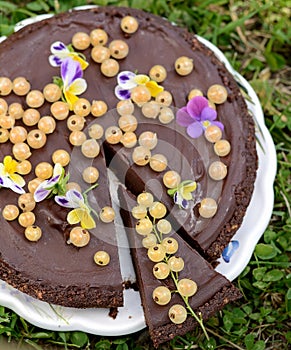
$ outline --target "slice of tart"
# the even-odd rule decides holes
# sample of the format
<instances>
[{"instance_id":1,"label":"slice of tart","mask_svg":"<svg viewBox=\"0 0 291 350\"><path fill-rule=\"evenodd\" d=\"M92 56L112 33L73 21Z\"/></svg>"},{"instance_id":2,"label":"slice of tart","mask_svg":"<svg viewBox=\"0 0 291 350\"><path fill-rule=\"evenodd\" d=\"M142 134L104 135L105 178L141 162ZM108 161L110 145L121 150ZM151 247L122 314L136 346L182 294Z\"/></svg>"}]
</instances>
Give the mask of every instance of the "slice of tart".
<instances>
[{"instance_id":1,"label":"slice of tart","mask_svg":"<svg viewBox=\"0 0 291 350\"><path fill-rule=\"evenodd\" d=\"M122 187L119 187L119 194L122 218L127 231L140 292L146 320L152 340L155 346L194 329L201 321L201 315L204 321L214 314L226 304L239 298L242 293L223 276L215 271L210 264L193 249L176 233L170 228L170 224L165 217L165 209L160 201L160 207L151 205L152 201L150 194L145 192L138 196L138 204L135 197ZM155 223L151 228L149 223L145 224L144 220ZM142 211L147 207L146 213ZM134 216L142 219L135 219Z\"/></svg>"}]
</instances>

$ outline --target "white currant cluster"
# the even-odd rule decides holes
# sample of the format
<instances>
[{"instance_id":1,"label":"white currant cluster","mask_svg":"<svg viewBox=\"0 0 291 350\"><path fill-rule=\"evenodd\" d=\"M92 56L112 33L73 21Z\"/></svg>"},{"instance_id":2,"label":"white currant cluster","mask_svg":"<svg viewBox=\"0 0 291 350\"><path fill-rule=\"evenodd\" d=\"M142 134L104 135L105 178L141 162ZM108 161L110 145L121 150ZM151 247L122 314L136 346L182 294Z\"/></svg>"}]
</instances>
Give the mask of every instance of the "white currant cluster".
<instances>
[{"instance_id":1,"label":"white currant cluster","mask_svg":"<svg viewBox=\"0 0 291 350\"><path fill-rule=\"evenodd\" d=\"M177 290L171 291L167 286L159 286L153 290L153 300L159 305L166 305L170 302L173 292L179 293L183 300L186 301L186 306L179 304L172 305L169 310L168 314L171 321L176 324L183 323L187 317L187 308L191 308L188 302L188 298L194 295L197 290L197 284L192 280L187 278L179 279L178 273L184 269L184 261L182 257L175 255L179 248L178 241L172 237L163 237L170 234L172 230L171 224L165 217L167 210L163 203L154 200L153 195L147 191L138 195L137 200L137 205L132 208L132 216L138 220L134 228L138 234L143 236L142 243L143 247L147 249L147 255L150 260L155 263L153 267L153 274L158 280L163 280L169 277L172 278Z\"/></svg>"}]
</instances>

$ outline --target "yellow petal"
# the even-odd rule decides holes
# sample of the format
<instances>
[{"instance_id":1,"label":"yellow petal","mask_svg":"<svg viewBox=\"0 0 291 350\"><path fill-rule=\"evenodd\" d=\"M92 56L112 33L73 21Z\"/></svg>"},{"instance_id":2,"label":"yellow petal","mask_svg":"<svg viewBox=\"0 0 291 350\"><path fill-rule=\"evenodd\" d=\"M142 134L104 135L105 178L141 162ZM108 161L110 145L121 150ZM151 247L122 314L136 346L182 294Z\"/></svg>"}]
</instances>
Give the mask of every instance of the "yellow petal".
<instances>
[{"instance_id":1,"label":"yellow petal","mask_svg":"<svg viewBox=\"0 0 291 350\"><path fill-rule=\"evenodd\" d=\"M180 191L181 194L183 198L187 200L191 200L193 199L192 194L192 192L196 190L197 185L196 182L193 182L188 185L183 186Z\"/></svg>"},{"instance_id":2,"label":"yellow petal","mask_svg":"<svg viewBox=\"0 0 291 350\"><path fill-rule=\"evenodd\" d=\"M150 92L152 97L156 97L159 93L163 91L164 89L163 87L157 84L158 83L154 81L150 81L145 84L148 89Z\"/></svg>"},{"instance_id":3,"label":"yellow petal","mask_svg":"<svg viewBox=\"0 0 291 350\"><path fill-rule=\"evenodd\" d=\"M76 224L80 222L81 221L82 213L83 215L83 210L79 208L75 209L74 209L68 213L67 218L68 223L71 224Z\"/></svg>"},{"instance_id":4,"label":"yellow petal","mask_svg":"<svg viewBox=\"0 0 291 350\"><path fill-rule=\"evenodd\" d=\"M73 94L69 91L64 91L64 95L67 103L68 103L70 111L71 110L72 112L74 104L78 101L79 98Z\"/></svg>"},{"instance_id":5,"label":"yellow petal","mask_svg":"<svg viewBox=\"0 0 291 350\"><path fill-rule=\"evenodd\" d=\"M147 75L139 74L140 75L136 75L133 80L134 80L135 83L139 85L144 85L148 82L149 82L150 79L149 78Z\"/></svg>"},{"instance_id":6,"label":"yellow petal","mask_svg":"<svg viewBox=\"0 0 291 350\"><path fill-rule=\"evenodd\" d=\"M24 180L20 175L16 174L10 174L9 177L14 183L21 187L23 187L25 185L25 181Z\"/></svg>"},{"instance_id":7,"label":"yellow petal","mask_svg":"<svg viewBox=\"0 0 291 350\"><path fill-rule=\"evenodd\" d=\"M197 187L197 183L195 181L191 183L187 185L186 185L183 187L184 191L191 192L195 191Z\"/></svg>"},{"instance_id":8,"label":"yellow petal","mask_svg":"<svg viewBox=\"0 0 291 350\"><path fill-rule=\"evenodd\" d=\"M15 159L14 161L11 156L5 156L3 163L4 163L5 171L10 174L14 173L16 172L16 168L18 163Z\"/></svg>"},{"instance_id":9,"label":"yellow petal","mask_svg":"<svg viewBox=\"0 0 291 350\"><path fill-rule=\"evenodd\" d=\"M71 55L74 60L79 62L82 70L84 71L88 66L90 64L76 54L71 54Z\"/></svg>"},{"instance_id":10,"label":"yellow petal","mask_svg":"<svg viewBox=\"0 0 291 350\"><path fill-rule=\"evenodd\" d=\"M181 196L185 199L188 200L188 201L193 199L191 192L186 192L182 190L181 192Z\"/></svg>"},{"instance_id":11,"label":"yellow petal","mask_svg":"<svg viewBox=\"0 0 291 350\"><path fill-rule=\"evenodd\" d=\"M81 226L86 229L92 229L96 227L95 221L94 220L91 215L90 215L88 211L84 211L82 215L81 222Z\"/></svg>"}]
</instances>

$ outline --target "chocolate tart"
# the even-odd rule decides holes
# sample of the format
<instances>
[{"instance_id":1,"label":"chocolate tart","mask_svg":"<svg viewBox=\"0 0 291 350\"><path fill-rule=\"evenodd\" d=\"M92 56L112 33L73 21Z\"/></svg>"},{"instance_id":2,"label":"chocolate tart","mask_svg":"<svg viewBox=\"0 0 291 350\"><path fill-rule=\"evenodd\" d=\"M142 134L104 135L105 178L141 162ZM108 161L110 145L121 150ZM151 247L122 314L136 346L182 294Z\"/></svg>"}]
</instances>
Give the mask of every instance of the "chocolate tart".
<instances>
[{"instance_id":1,"label":"chocolate tart","mask_svg":"<svg viewBox=\"0 0 291 350\"><path fill-rule=\"evenodd\" d=\"M174 205L162 184L161 174L152 171L148 166L140 167L132 164L131 155L132 150L100 141L101 152L94 162L99 171L98 187L91 193L88 200L97 212L102 206L111 206L106 166L114 170L119 178L133 194L137 195L146 189L152 192L167 205L173 226L182 238L178 241L193 252L183 241L185 240L209 261L215 260L240 226L251 197L256 174L257 160L253 122L236 82L223 65L195 36L159 17L137 10L127 8L101 7L94 9L64 13L23 28L0 44L0 76L12 79L21 76L27 78L32 88L41 90L59 74L59 69L51 66L48 60L51 45L58 40L70 45L73 35L78 32L90 33L93 29L102 28L107 32L110 42L115 39L125 40L129 47L129 56L119 61L120 71L128 70L146 74L154 64L161 64L167 69L167 78L161 85L173 95L172 108L177 109L186 105L188 92L194 88L199 88L205 96L210 85L221 84L228 90L227 102L217 106L218 120L225 125L224 137L231 143L231 153L223 159L228 168L228 176L220 184L218 213L210 220L202 221L196 211L201 198L212 189L212 185L207 174L207 168L213 156L200 156L206 142L201 145L187 136L186 131L175 122L165 126L154 120L145 119L137 109L136 116L139 122L136 134L149 130L157 133L159 142L154 153L163 152L167 155L170 169L178 171L184 180L195 180L200 185L195 204L190 211L185 211ZM48 198L35 208L36 224L42 228L43 236L37 243L28 242L23 235L23 230L16 221L8 222L1 217L2 228L0 238L3 243L0 248L0 278L22 291L41 300L60 305L76 307L116 307L122 305L122 279L120 271L116 233L114 223L105 224L98 220L96 229L92 230L90 244L80 249L67 244L69 228L66 218L68 210L60 207ZM100 65L91 59L91 47L81 52L90 64L84 72L84 78L87 82L87 91L81 96L89 101L104 100L110 112L97 120L104 128L118 124L115 108L118 100L114 93L117 77L107 78L100 72ZM58 121L56 131L48 137L45 147L34 151L29 159L34 167L41 161L51 162L51 154L57 149L65 149L72 155L72 162L65 170L71 173L72 179L80 184L83 190L87 188L81 179L82 171L87 164L78 149L70 144L66 121ZM175 60L183 54L193 59L195 67L190 75L182 77L177 74L174 67ZM135 34L125 34L120 27L120 20L127 15L135 16L140 27ZM93 257L96 250L107 250L111 257L110 265L100 268L94 264ZM17 194L1 187L0 207L17 203ZM13 93L2 97L9 103L20 102L24 109L28 108L24 98ZM12 155L12 144L8 142L0 145L0 161L7 155ZM46 102L38 109L41 116L50 115L50 103ZM226 289L217 303L220 308L225 302ZM86 128L97 119L90 115L86 119ZM219 294L227 283L222 277L217 277L222 283ZM25 177L26 183L34 176L33 172ZM210 310L205 312L206 317L212 313L213 306L209 306ZM181 162L181 153L187 162ZM19 119L15 125L23 125ZM207 154L211 146L206 144ZM24 126L29 130L36 128ZM162 339L170 339L168 335Z\"/></svg>"}]
</instances>

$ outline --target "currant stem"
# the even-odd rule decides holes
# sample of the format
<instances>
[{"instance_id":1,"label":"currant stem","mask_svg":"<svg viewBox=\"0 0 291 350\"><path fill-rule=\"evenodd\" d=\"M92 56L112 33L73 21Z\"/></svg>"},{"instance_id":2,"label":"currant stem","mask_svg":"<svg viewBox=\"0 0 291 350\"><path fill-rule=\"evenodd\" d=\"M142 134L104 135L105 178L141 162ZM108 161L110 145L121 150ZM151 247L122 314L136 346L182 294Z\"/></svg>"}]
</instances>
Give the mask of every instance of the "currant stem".
<instances>
[{"instance_id":1,"label":"currant stem","mask_svg":"<svg viewBox=\"0 0 291 350\"><path fill-rule=\"evenodd\" d=\"M200 315L200 317L196 314L190 305L188 299L188 297L184 296L183 296L179 293L183 300L185 304L187 309L190 313L193 318L197 321L201 328L207 340L209 340L209 337L204 325L201 313L199 313ZM177 289L178 291L178 273L176 276L171 270L171 276L174 282Z\"/></svg>"},{"instance_id":2,"label":"currant stem","mask_svg":"<svg viewBox=\"0 0 291 350\"><path fill-rule=\"evenodd\" d=\"M93 185L83 192L83 195L85 195L92 190L99 186L99 184L97 183Z\"/></svg>"},{"instance_id":3,"label":"currant stem","mask_svg":"<svg viewBox=\"0 0 291 350\"><path fill-rule=\"evenodd\" d=\"M84 201L86 205L90 210L97 218L98 220L99 218L99 216L97 212L89 205L87 193L94 189L98 186L98 183L97 183L93 185L82 193L84 200Z\"/></svg>"}]
</instances>

